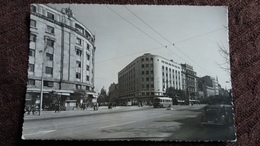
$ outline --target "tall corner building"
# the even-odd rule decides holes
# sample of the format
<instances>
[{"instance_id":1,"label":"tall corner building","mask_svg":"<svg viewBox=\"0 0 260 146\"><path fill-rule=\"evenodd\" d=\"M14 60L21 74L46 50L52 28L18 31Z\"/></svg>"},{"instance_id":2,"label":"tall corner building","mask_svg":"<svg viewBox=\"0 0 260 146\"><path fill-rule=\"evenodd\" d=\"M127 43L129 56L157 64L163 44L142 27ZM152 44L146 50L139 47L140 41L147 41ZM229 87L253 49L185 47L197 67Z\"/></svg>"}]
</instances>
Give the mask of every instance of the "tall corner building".
<instances>
[{"instance_id":1,"label":"tall corner building","mask_svg":"<svg viewBox=\"0 0 260 146\"><path fill-rule=\"evenodd\" d=\"M134 103L140 100L150 101L153 97L158 96L163 96L166 91L167 87L173 87L176 89L183 90L182 75L182 68L181 64L177 63L172 60L169 60L157 55L153 55L149 53L147 53L139 57L138 57L130 63L118 73L119 97L123 100L127 100Z\"/></svg>"},{"instance_id":2,"label":"tall corner building","mask_svg":"<svg viewBox=\"0 0 260 146\"><path fill-rule=\"evenodd\" d=\"M91 93L94 89L94 70L95 66L94 62L95 56L95 37L86 26L77 20L71 9L65 8L60 11L54 9L47 5L41 4L31 4L30 26L29 63L28 74L27 97L34 99L40 95L41 85L41 77L43 77L43 92L46 97L50 92L54 91L60 95L69 97L71 93L73 93L75 89L83 89L88 91Z\"/></svg>"}]
</instances>

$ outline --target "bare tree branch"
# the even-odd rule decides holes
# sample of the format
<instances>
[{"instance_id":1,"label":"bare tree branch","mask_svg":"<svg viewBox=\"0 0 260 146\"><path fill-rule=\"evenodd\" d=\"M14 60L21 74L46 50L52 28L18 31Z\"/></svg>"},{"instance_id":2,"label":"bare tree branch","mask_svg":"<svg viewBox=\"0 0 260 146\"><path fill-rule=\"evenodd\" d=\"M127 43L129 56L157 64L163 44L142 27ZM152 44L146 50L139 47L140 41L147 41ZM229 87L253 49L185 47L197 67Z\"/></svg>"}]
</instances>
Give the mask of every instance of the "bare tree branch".
<instances>
[{"instance_id":1,"label":"bare tree branch","mask_svg":"<svg viewBox=\"0 0 260 146\"><path fill-rule=\"evenodd\" d=\"M221 63L217 63L219 67L225 71L228 71L226 72L230 73L230 61L229 50L226 48L225 47L222 43L220 44L218 43L219 50L218 50L220 54L223 59L223 62Z\"/></svg>"}]
</instances>

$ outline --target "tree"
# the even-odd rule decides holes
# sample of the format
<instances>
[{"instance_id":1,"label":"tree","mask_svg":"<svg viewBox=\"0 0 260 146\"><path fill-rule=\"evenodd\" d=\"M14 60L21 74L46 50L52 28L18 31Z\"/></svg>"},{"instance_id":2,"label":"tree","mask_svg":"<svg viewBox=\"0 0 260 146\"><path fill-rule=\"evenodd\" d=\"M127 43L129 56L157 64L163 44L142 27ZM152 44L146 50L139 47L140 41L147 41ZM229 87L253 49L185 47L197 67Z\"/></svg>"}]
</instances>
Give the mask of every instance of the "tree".
<instances>
[{"instance_id":1,"label":"tree","mask_svg":"<svg viewBox=\"0 0 260 146\"><path fill-rule=\"evenodd\" d=\"M170 87L166 89L166 95L170 97L171 98L172 98L174 106L175 105L179 104L178 103L177 92L178 92L175 88L171 87Z\"/></svg>"},{"instance_id":2,"label":"tree","mask_svg":"<svg viewBox=\"0 0 260 146\"><path fill-rule=\"evenodd\" d=\"M220 63L217 63L220 68L229 73L230 73L230 60L229 49L225 48L223 44L222 45L218 44L219 50L219 52L223 59L223 62L219 64Z\"/></svg>"},{"instance_id":3,"label":"tree","mask_svg":"<svg viewBox=\"0 0 260 146\"><path fill-rule=\"evenodd\" d=\"M79 104L80 100L82 100L88 101L89 100L88 95L86 90L80 89L76 89L78 90L74 90L74 95L73 93L72 98L78 102Z\"/></svg>"},{"instance_id":4,"label":"tree","mask_svg":"<svg viewBox=\"0 0 260 146\"><path fill-rule=\"evenodd\" d=\"M209 98L207 98L206 103L210 104L214 104L212 105L217 104L227 104L231 105L232 103L232 98L230 96L220 95L215 95L213 96L209 96Z\"/></svg>"},{"instance_id":5,"label":"tree","mask_svg":"<svg viewBox=\"0 0 260 146\"><path fill-rule=\"evenodd\" d=\"M110 94L108 94L109 100L111 102L118 102L119 98L118 100L119 94L119 93L118 89L116 89L114 90L108 93Z\"/></svg>"}]
</instances>

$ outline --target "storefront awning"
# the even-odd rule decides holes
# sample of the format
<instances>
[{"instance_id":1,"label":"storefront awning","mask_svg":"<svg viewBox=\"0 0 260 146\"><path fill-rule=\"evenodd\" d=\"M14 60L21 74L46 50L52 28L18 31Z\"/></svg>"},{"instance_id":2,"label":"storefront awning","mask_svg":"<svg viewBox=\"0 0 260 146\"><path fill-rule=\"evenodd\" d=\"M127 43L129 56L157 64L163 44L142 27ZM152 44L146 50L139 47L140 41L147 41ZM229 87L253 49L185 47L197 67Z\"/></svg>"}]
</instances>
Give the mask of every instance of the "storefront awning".
<instances>
[{"instance_id":1,"label":"storefront awning","mask_svg":"<svg viewBox=\"0 0 260 146\"><path fill-rule=\"evenodd\" d=\"M74 91L70 90L52 90L58 93L74 93Z\"/></svg>"},{"instance_id":2,"label":"storefront awning","mask_svg":"<svg viewBox=\"0 0 260 146\"><path fill-rule=\"evenodd\" d=\"M37 88L27 88L27 92L40 93L41 91L41 89ZM43 89L43 93L48 93L52 91L52 89Z\"/></svg>"},{"instance_id":3,"label":"storefront awning","mask_svg":"<svg viewBox=\"0 0 260 146\"><path fill-rule=\"evenodd\" d=\"M57 95L71 96L70 95L70 93L57 93Z\"/></svg>"},{"instance_id":4,"label":"storefront awning","mask_svg":"<svg viewBox=\"0 0 260 146\"><path fill-rule=\"evenodd\" d=\"M98 96L96 93L92 92L87 92L88 95L91 95L95 98L99 97Z\"/></svg>"},{"instance_id":5,"label":"storefront awning","mask_svg":"<svg viewBox=\"0 0 260 146\"><path fill-rule=\"evenodd\" d=\"M47 89L43 89L43 93L49 93L54 91L55 92L57 93L55 94L69 96L71 95L69 94L74 92L71 90L61 90ZM27 92L38 93L42 92L41 91L41 89L37 88L27 88Z\"/></svg>"}]
</instances>

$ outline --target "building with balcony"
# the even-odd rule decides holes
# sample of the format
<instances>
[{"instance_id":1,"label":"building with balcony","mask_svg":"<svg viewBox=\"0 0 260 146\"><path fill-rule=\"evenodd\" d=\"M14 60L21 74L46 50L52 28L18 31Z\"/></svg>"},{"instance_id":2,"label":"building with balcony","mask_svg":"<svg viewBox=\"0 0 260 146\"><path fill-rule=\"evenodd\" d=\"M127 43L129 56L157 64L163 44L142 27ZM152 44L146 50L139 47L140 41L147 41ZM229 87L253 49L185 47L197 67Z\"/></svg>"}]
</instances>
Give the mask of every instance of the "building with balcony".
<instances>
[{"instance_id":1,"label":"building with balcony","mask_svg":"<svg viewBox=\"0 0 260 146\"><path fill-rule=\"evenodd\" d=\"M28 78L27 93L26 98L34 100L40 96L41 84L41 80L43 76L43 101L48 97L48 93L53 92L57 93L59 95L64 96L64 98L69 99L70 95L77 89L82 89L91 92L94 90L94 70L95 66L94 62L95 58L95 37L86 26L77 20L71 9L65 8L60 11L53 8L47 5L41 4L31 4L30 27L30 38Z\"/></svg>"},{"instance_id":2,"label":"building with balcony","mask_svg":"<svg viewBox=\"0 0 260 146\"><path fill-rule=\"evenodd\" d=\"M152 100L156 96L163 96L165 93L167 88L172 87L176 89L182 90L183 86L182 81L181 65L173 61L157 55L149 54L151 53L147 53L138 57L121 70L118 74L119 98L123 100L128 100L128 102L136 103L142 101L148 102Z\"/></svg>"}]
</instances>

